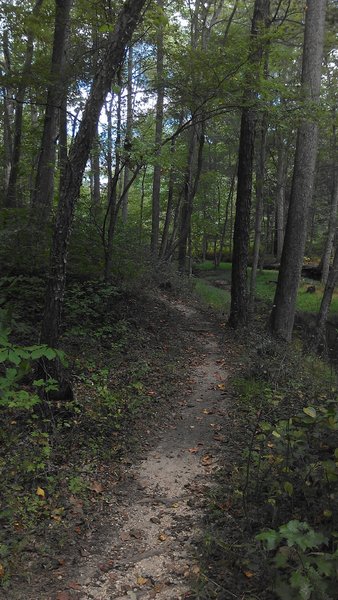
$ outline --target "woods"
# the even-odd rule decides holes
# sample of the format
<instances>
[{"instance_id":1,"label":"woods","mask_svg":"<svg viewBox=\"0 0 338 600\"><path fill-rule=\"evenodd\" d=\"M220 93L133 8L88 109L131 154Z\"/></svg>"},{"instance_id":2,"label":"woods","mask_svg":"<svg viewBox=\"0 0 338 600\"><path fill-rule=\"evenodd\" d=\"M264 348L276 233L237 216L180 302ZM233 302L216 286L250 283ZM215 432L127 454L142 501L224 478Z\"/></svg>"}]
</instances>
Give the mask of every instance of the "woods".
<instances>
[{"instance_id":1,"label":"woods","mask_svg":"<svg viewBox=\"0 0 338 600\"><path fill-rule=\"evenodd\" d=\"M306 255L322 260L324 284L332 255L336 207L336 55L333 41L337 7L328 2L328 26L323 48L325 6L308 4L304 12L295 4L255 2L250 13L239 3L213 2L170 5L161 2L120 5L90 16L85 29L80 27L82 4L38 2L30 7L5 6L2 43L2 92L3 152L1 164L3 185L3 231L8 241L3 247L4 273L31 270L50 273L41 341L57 347L70 229L77 210L91 232L97 275L110 279L119 242L112 241L124 230L126 248L136 226L141 228L140 248L156 260L178 261L180 271L185 272L192 260L208 255L233 259L231 324L236 327L249 320L248 261L253 264L251 287L254 294L256 266L281 261L281 269L271 321L272 332L290 340L301 266ZM10 250L17 228L25 232L24 258L18 249ZM45 232L38 249L29 238L35 227ZM319 160L315 174L316 144L313 138L319 130ZM303 234L297 253L291 235L299 236L301 222ZM231 172L237 163L236 206ZM54 36L44 33L49 19L54 18ZM73 59L69 50L77 34L78 40ZM100 249L100 229L109 236ZM296 192L298 178L301 182L302 205ZM330 165L325 180L321 174L326 165ZM15 44L27 32L27 42ZM144 9L144 21L135 29ZM52 252L49 268L45 257Z\"/></svg>"},{"instance_id":2,"label":"woods","mask_svg":"<svg viewBox=\"0 0 338 600\"><path fill-rule=\"evenodd\" d=\"M19 0L1 3L0 60L0 262L0 409L3 419L4 506L17 493L18 502L5 524L10 529L30 527L27 516L32 505L32 522L41 517L38 489L47 490L53 504L62 454L102 457L107 450L111 422L116 438L127 436L129 424L163 385L156 373L172 377L173 362L168 359L164 332L167 308L178 298L198 297L217 313L221 330L242 348L262 336L260 383L270 371L265 364L267 348L273 348L271 365L278 354L283 371L284 359L301 347L336 372L338 340L338 246L337 223L338 195L337 97L338 67L338 8L335 0L234 0L121 0L90 2L86 0ZM183 361L186 332L167 333ZM272 411L282 437L286 435L283 419L294 419L273 407ZM317 599L295 585L291 598ZM322 411L306 415L324 429L318 415L331 410L324 402ZM19 467L17 449L23 446L30 458ZM272 445L269 435L257 421L256 434ZM3 559L0 540L0 567L6 559L6 574L11 568L6 549ZM312 408L301 386L303 407ZM156 363L156 338L163 366ZM292 497L289 486L277 493ZM259 452L252 440L247 453ZM79 440L79 449L68 450L74 440ZM276 385L286 393L282 376ZM318 446L318 462L325 461Z\"/></svg>"}]
</instances>

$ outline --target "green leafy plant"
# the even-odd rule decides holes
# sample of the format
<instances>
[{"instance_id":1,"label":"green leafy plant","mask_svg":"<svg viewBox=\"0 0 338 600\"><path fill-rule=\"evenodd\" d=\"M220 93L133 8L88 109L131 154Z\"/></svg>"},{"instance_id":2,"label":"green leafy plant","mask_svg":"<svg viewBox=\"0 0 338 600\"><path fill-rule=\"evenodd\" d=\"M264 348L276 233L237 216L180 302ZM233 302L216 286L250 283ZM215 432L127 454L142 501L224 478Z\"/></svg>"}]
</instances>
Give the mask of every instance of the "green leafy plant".
<instances>
[{"instance_id":1,"label":"green leafy plant","mask_svg":"<svg viewBox=\"0 0 338 600\"><path fill-rule=\"evenodd\" d=\"M53 360L58 359L65 365L65 356L63 352L59 350L55 350L45 345L38 345L23 347L14 344L10 342L9 337L10 332L9 328L3 328L0 334L0 363L1 367L0 376L0 407L3 407L28 410L40 402L37 391L42 388L47 392L53 390L57 389L56 381L51 378L34 380L30 387L23 385L22 380L32 371L33 363L41 359Z\"/></svg>"},{"instance_id":2,"label":"green leafy plant","mask_svg":"<svg viewBox=\"0 0 338 600\"><path fill-rule=\"evenodd\" d=\"M338 565L338 549L332 552L324 551L329 546L329 539L326 535L311 528L307 522L296 520L290 520L289 522L281 526L277 530L271 529L262 532L256 536L257 540L264 543L268 551L274 551L273 563L277 569L275 588L277 595L283 600L328 600L333 598Z\"/></svg>"}]
</instances>

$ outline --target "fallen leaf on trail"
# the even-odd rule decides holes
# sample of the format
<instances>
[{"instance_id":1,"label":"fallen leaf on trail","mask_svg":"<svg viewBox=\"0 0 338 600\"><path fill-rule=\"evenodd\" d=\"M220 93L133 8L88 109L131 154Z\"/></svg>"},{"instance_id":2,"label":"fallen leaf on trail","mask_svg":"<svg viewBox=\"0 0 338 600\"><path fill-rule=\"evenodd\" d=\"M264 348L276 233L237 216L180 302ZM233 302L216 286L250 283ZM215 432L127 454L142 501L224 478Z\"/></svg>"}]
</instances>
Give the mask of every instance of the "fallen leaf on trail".
<instances>
[{"instance_id":1,"label":"fallen leaf on trail","mask_svg":"<svg viewBox=\"0 0 338 600\"><path fill-rule=\"evenodd\" d=\"M201 460L202 464L204 465L208 465L212 464L213 460L213 457L208 455L205 455Z\"/></svg>"},{"instance_id":2,"label":"fallen leaf on trail","mask_svg":"<svg viewBox=\"0 0 338 600\"><path fill-rule=\"evenodd\" d=\"M5 571L4 567L0 562L0 578L4 577Z\"/></svg>"},{"instance_id":3,"label":"fallen leaf on trail","mask_svg":"<svg viewBox=\"0 0 338 600\"><path fill-rule=\"evenodd\" d=\"M143 585L147 584L149 581L148 579L141 576L140 575L137 579L137 584L142 586Z\"/></svg>"},{"instance_id":4,"label":"fallen leaf on trail","mask_svg":"<svg viewBox=\"0 0 338 600\"><path fill-rule=\"evenodd\" d=\"M45 492L42 488L38 486L36 491L36 495L42 498L45 498Z\"/></svg>"},{"instance_id":5,"label":"fallen leaf on trail","mask_svg":"<svg viewBox=\"0 0 338 600\"><path fill-rule=\"evenodd\" d=\"M73 581L68 584L68 588L71 589L78 591L81 590L82 587L81 584L80 584L76 582Z\"/></svg>"},{"instance_id":6,"label":"fallen leaf on trail","mask_svg":"<svg viewBox=\"0 0 338 600\"><path fill-rule=\"evenodd\" d=\"M163 533L160 533L158 537L159 540L162 541L166 541L167 539L167 535Z\"/></svg>"},{"instance_id":7,"label":"fallen leaf on trail","mask_svg":"<svg viewBox=\"0 0 338 600\"><path fill-rule=\"evenodd\" d=\"M179 503L175 502L177 503L173 503L170 507L171 508L178 508L179 507Z\"/></svg>"},{"instance_id":8,"label":"fallen leaf on trail","mask_svg":"<svg viewBox=\"0 0 338 600\"><path fill-rule=\"evenodd\" d=\"M203 414L207 414L207 415L215 413L213 412L215 411L208 409L204 409L202 410Z\"/></svg>"},{"instance_id":9,"label":"fallen leaf on trail","mask_svg":"<svg viewBox=\"0 0 338 600\"><path fill-rule=\"evenodd\" d=\"M213 437L215 441L219 441L224 442L226 438L225 437L225 436L219 433L215 433Z\"/></svg>"},{"instance_id":10,"label":"fallen leaf on trail","mask_svg":"<svg viewBox=\"0 0 338 600\"><path fill-rule=\"evenodd\" d=\"M248 578L251 578L255 576L255 575L252 571L246 570L248 571L244 571L244 575Z\"/></svg>"},{"instance_id":11,"label":"fallen leaf on trail","mask_svg":"<svg viewBox=\"0 0 338 600\"><path fill-rule=\"evenodd\" d=\"M101 483L97 481L92 481L90 485L90 489L98 494L101 494L103 491L103 487Z\"/></svg>"},{"instance_id":12,"label":"fallen leaf on trail","mask_svg":"<svg viewBox=\"0 0 338 600\"><path fill-rule=\"evenodd\" d=\"M199 450L200 449L196 447L194 448L189 448L188 451L193 454L198 452Z\"/></svg>"},{"instance_id":13,"label":"fallen leaf on trail","mask_svg":"<svg viewBox=\"0 0 338 600\"><path fill-rule=\"evenodd\" d=\"M217 384L217 388L221 390L225 390L225 386L226 387L224 383L220 383L222 384Z\"/></svg>"}]
</instances>

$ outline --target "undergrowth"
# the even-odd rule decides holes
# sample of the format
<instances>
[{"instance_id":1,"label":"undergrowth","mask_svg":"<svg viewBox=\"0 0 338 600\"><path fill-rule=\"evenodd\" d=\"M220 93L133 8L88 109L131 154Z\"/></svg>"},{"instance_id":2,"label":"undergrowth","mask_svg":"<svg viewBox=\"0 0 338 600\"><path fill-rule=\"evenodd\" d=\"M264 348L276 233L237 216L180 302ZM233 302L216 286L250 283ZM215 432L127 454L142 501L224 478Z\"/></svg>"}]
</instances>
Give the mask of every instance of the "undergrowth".
<instances>
[{"instance_id":1,"label":"undergrowth","mask_svg":"<svg viewBox=\"0 0 338 600\"><path fill-rule=\"evenodd\" d=\"M218 475L218 487L211 493L208 532L205 537L205 563L204 580L199 598L227 598L299 600L335 600L338 569L338 432L337 377L330 367L315 356L304 354L299 343L290 347L273 341L261 332L251 332L251 341L245 341L245 375L234 379L230 411L227 424L234 454L234 467L231 472L225 467Z\"/></svg>"},{"instance_id":2,"label":"undergrowth","mask_svg":"<svg viewBox=\"0 0 338 600\"><path fill-rule=\"evenodd\" d=\"M55 565L64 545L73 544L83 535L90 523L93 510L102 504L105 487L117 481L129 450L138 446L143 427L155 417L163 400L172 396L181 370L179 340L173 341L174 356L168 350L168 339L176 325L168 324L170 316L167 306L162 304L156 290L161 284L172 293L180 293L183 282L168 271L147 276L147 280L136 279L134 288L130 280L107 285L99 281L70 282L66 293L62 338L63 352L39 345L37 340L43 305L44 280L38 277L5 277L0 280L0 415L2 424L0 434L0 583L4 588L10 584L12 576L30 577L33 558L39 568L45 568L46 560ZM67 360L72 374L74 397L46 400L40 393L43 387L47 392L57 390L56 382L52 380L43 381L34 377L35 366L42 357L47 365L52 359ZM162 324L159 330L154 326L154 321Z\"/></svg>"}]
</instances>

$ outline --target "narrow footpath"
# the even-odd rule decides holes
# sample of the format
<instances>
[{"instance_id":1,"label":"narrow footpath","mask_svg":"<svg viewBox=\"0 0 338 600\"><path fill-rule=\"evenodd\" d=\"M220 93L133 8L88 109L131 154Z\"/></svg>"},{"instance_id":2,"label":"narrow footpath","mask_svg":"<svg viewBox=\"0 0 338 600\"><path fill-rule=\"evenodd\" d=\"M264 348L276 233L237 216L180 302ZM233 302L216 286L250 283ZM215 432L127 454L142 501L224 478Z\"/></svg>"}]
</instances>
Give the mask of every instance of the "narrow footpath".
<instances>
[{"instance_id":1,"label":"narrow footpath","mask_svg":"<svg viewBox=\"0 0 338 600\"><path fill-rule=\"evenodd\" d=\"M182 399L178 398L178 408L175 424L163 431L160 441L144 460L130 469L127 489L116 490L119 494L117 510L112 519L112 529L104 554L106 564L100 568L107 571L96 578L92 572L93 560L90 556L83 564L77 579L83 600L105 600L110 599L133 600L152 598L159 600L169 600L189 598L190 582L199 575L198 558L198 543L201 531L206 488L212 486L212 475L217 467L221 446L227 442L224 427L227 408L227 400L225 394L227 375L224 357L220 347L220 334L215 333L215 325L208 321L194 308L175 302L175 308L185 316L188 330L193 331L197 345L204 347L203 353L197 356L191 367L191 378L186 396Z\"/></svg>"},{"instance_id":2,"label":"narrow footpath","mask_svg":"<svg viewBox=\"0 0 338 600\"><path fill-rule=\"evenodd\" d=\"M167 421L158 423L156 431L148 433L153 442L148 449L144 447L140 459L126 467L126 475L108 494L105 511L108 515L103 532L97 530L93 513L93 526L87 537L85 544L78 548L78 558L54 572L49 582L32 582L32 587L27 589L25 600L144 600L154 598L158 600L180 600L197 597L192 593L200 574L199 558L207 491L214 485L214 475L227 453L228 406L227 381L232 364L233 350L224 343L224 333L214 321L199 310L198 305L162 297L186 329L189 378L182 387L182 394L170 405L175 407Z\"/></svg>"}]
</instances>

